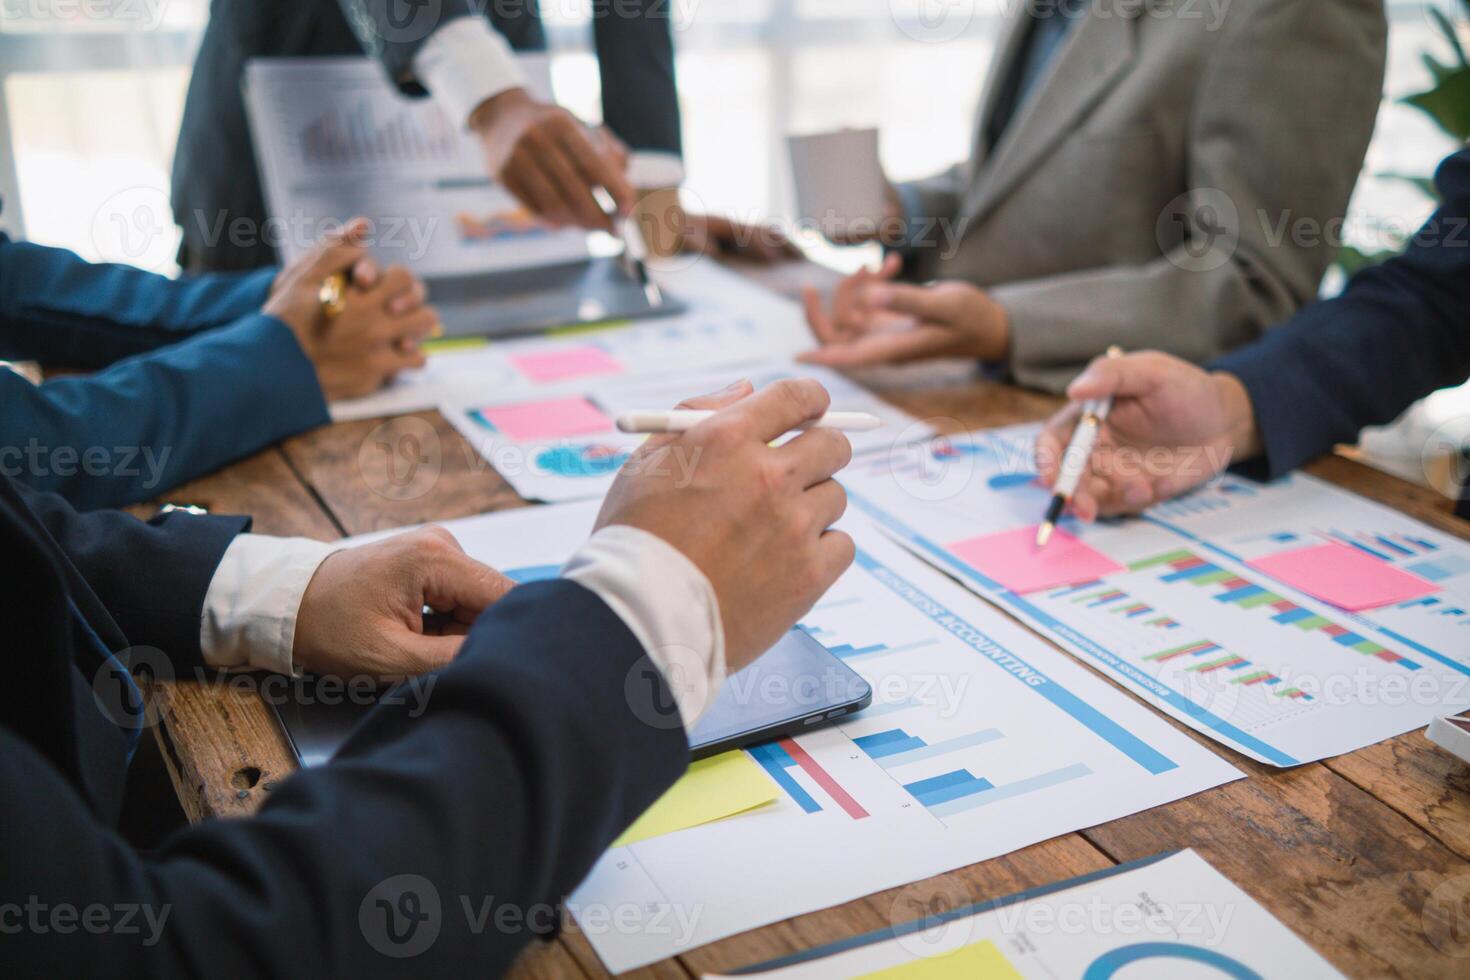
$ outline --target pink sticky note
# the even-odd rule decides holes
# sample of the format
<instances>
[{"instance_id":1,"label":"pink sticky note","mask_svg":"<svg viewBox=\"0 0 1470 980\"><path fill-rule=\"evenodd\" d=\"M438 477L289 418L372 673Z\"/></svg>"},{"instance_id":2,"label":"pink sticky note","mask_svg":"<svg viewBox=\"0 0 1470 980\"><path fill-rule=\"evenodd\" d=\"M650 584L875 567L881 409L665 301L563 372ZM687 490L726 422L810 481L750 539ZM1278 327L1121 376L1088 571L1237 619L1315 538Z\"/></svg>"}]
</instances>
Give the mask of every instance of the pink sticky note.
<instances>
[{"instance_id":1,"label":"pink sticky note","mask_svg":"<svg viewBox=\"0 0 1470 980\"><path fill-rule=\"evenodd\" d=\"M1356 611L1405 601L1439 591L1439 587L1415 575L1397 568L1356 548L1334 542L1279 553L1247 563L1252 567L1292 587L1345 610Z\"/></svg>"},{"instance_id":2,"label":"pink sticky note","mask_svg":"<svg viewBox=\"0 0 1470 980\"><path fill-rule=\"evenodd\" d=\"M609 353L595 346L582 346L552 351L519 355L510 358L512 365L530 380L539 383L551 383L581 377L623 373L623 365Z\"/></svg>"},{"instance_id":3,"label":"pink sticky note","mask_svg":"<svg viewBox=\"0 0 1470 980\"><path fill-rule=\"evenodd\" d=\"M479 423L495 430L516 441L528 441L563 438L611 431L613 427L611 420L585 397L570 397L509 405L493 406L471 410L470 415Z\"/></svg>"},{"instance_id":4,"label":"pink sticky note","mask_svg":"<svg viewBox=\"0 0 1470 980\"><path fill-rule=\"evenodd\" d=\"M1009 531L967 539L949 545L949 551L1015 593L1026 593L1059 586L1083 583L1123 570L1122 566L1065 531L1057 529L1044 549L1036 546L1037 526L1028 526Z\"/></svg>"}]
</instances>

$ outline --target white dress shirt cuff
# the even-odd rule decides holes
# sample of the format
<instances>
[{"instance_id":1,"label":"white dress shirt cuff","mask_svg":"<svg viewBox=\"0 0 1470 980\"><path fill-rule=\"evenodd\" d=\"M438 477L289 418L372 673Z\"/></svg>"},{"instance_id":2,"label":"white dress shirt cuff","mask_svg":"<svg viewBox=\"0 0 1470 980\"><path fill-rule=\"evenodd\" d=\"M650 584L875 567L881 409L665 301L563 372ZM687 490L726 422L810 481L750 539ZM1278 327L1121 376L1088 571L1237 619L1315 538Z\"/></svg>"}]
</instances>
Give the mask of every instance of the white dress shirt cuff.
<instances>
[{"instance_id":1,"label":"white dress shirt cuff","mask_svg":"<svg viewBox=\"0 0 1470 980\"><path fill-rule=\"evenodd\" d=\"M565 566L562 576L593 591L622 619L663 674L672 691L686 730L691 728L713 700L725 678L726 669L723 628L716 595L706 576L682 553L653 534L632 527L616 525L598 530Z\"/></svg>"},{"instance_id":2,"label":"white dress shirt cuff","mask_svg":"<svg viewBox=\"0 0 1470 980\"><path fill-rule=\"evenodd\" d=\"M681 157L677 154L665 151L635 149L630 152L627 171L628 180L637 189L647 191L677 188L684 182L686 171Z\"/></svg>"},{"instance_id":3,"label":"white dress shirt cuff","mask_svg":"<svg viewBox=\"0 0 1470 980\"><path fill-rule=\"evenodd\" d=\"M302 538L280 538L242 533L229 545L207 589L201 625L201 646L205 663L213 667L262 669L289 675L295 673L292 655L297 618L304 592L321 563L340 547Z\"/></svg>"},{"instance_id":4,"label":"white dress shirt cuff","mask_svg":"<svg viewBox=\"0 0 1470 980\"><path fill-rule=\"evenodd\" d=\"M484 101L511 89L528 87L528 77L516 60L509 43L480 16L465 16L456 18L437 31L427 40L414 57L413 68L415 74L453 121L467 128L474 112Z\"/></svg>"}]
</instances>

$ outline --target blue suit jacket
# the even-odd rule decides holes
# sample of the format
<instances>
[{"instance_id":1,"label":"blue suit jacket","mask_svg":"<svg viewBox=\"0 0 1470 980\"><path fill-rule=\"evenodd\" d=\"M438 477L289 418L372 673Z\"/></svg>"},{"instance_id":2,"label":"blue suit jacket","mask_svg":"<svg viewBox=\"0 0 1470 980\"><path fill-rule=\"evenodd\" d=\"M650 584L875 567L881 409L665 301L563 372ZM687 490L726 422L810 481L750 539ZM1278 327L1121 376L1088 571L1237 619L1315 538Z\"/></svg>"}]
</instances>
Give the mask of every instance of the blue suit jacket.
<instances>
[{"instance_id":1,"label":"blue suit jacket","mask_svg":"<svg viewBox=\"0 0 1470 980\"><path fill-rule=\"evenodd\" d=\"M103 370L86 377L63 377L36 387L12 372L0 370L0 473L63 495L82 507L116 506L139 501L329 419L315 371L287 326L259 312L274 273L201 277L176 281L126 266L90 264L68 251L12 241L0 234L0 359L27 359L60 366Z\"/></svg>"},{"instance_id":2,"label":"blue suit jacket","mask_svg":"<svg viewBox=\"0 0 1470 980\"><path fill-rule=\"evenodd\" d=\"M4 939L5 973L15 976L500 976L535 930L554 923L551 907L575 886L613 839L688 766L687 739L682 727L649 725L624 696L625 680L646 661L641 646L619 618L591 592L566 580L521 586L478 621L454 664L436 674L426 697L376 706L330 765L290 777L249 820L214 820L182 830L145 855L114 832L136 721L101 694L147 659L154 672L189 678L200 667L199 624L207 587L227 546L246 525L245 519L174 514L147 524L115 511L79 515L57 497L28 491L0 477L0 549L11 572L0 620L0 645L8 670L0 701L0 895L75 908L145 906L168 915L155 942L141 914L129 917L130 931L24 929ZM670 701L662 676L652 671L653 697ZM373 891L390 880L403 890Z\"/></svg>"},{"instance_id":3,"label":"blue suit jacket","mask_svg":"<svg viewBox=\"0 0 1470 980\"><path fill-rule=\"evenodd\" d=\"M1265 457L1246 468L1255 475L1275 478L1340 443L1354 441L1362 427L1391 422L1415 401L1440 388L1460 384L1470 377L1470 149L1444 160L1436 176L1443 203L1401 256L1355 275L1341 297L1309 306L1259 341L1216 360L1211 367L1236 374L1248 389L1265 446Z\"/></svg>"}]
</instances>

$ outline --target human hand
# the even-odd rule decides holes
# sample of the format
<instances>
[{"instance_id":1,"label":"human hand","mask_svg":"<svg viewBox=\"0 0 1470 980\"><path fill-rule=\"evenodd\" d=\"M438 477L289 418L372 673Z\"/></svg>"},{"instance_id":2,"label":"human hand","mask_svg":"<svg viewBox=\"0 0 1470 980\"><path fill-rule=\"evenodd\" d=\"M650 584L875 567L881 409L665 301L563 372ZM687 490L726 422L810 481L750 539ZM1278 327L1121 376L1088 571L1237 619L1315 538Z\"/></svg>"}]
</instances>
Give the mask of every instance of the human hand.
<instances>
[{"instance_id":1,"label":"human hand","mask_svg":"<svg viewBox=\"0 0 1470 980\"><path fill-rule=\"evenodd\" d=\"M683 433L649 438L624 468L604 501L596 526L629 525L655 534L685 555L707 576L717 596L725 633L727 666L732 675L775 644L835 581L854 559L854 545L848 534L828 529L846 511L846 493L831 477L851 460L851 446L845 435L829 429L810 429L777 448L769 442L824 413L831 400L821 385L809 380L782 380L755 394L745 381L716 394L686 401L679 407L718 410L716 415Z\"/></svg>"},{"instance_id":2,"label":"human hand","mask_svg":"<svg viewBox=\"0 0 1470 980\"><path fill-rule=\"evenodd\" d=\"M448 664L458 652L464 635L479 614L507 593L515 584L497 571L468 557L448 530L431 526L331 554L319 567L304 593L298 615L292 655L296 666L311 673L348 677L368 675L385 681L414 675ZM425 624L424 606L442 614L446 624L436 632Z\"/></svg>"},{"instance_id":3,"label":"human hand","mask_svg":"<svg viewBox=\"0 0 1470 980\"><path fill-rule=\"evenodd\" d=\"M1190 363L1159 352L1141 352L1118 358L1099 357L1067 389L1071 403L1049 420L1037 442L1037 464L1043 483L1052 487L1058 478L1060 463L1085 400L1114 397L1112 409L1101 429L1089 467L1071 501L1072 511L1088 522L1101 515L1140 511L1157 502L1179 494L1225 470L1232 461L1259 455L1261 446L1248 393L1239 380L1226 372L1210 373Z\"/></svg>"},{"instance_id":4,"label":"human hand","mask_svg":"<svg viewBox=\"0 0 1470 980\"><path fill-rule=\"evenodd\" d=\"M626 175L628 156L626 148L606 129L591 132L575 116L557 105L533 101L522 88L501 93L481 103L469 121L482 140L488 172L538 217L555 226L575 225L612 233L612 222L593 194L594 187L603 187L612 198L621 216L630 214L637 196Z\"/></svg>"},{"instance_id":5,"label":"human hand","mask_svg":"<svg viewBox=\"0 0 1470 980\"><path fill-rule=\"evenodd\" d=\"M684 250L693 253L744 259L764 264L770 264L802 258L802 251L774 224L751 224L712 214L688 214L685 221Z\"/></svg>"},{"instance_id":6,"label":"human hand","mask_svg":"<svg viewBox=\"0 0 1470 980\"><path fill-rule=\"evenodd\" d=\"M419 345L439 328L438 314L426 302L426 289L421 281L401 265L382 270L369 258L362 243L368 227L366 220L359 218L348 223L341 232L326 236L313 252L281 270L262 311L283 321L291 330L315 368L324 395L329 401L366 395L378 389L403 369L421 367L427 362ZM321 309L320 292L323 281L331 275L352 269L353 284L344 295L343 310L329 320Z\"/></svg>"},{"instance_id":7,"label":"human hand","mask_svg":"<svg viewBox=\"0 0 1470 980\"><path fill-rule=\"evenodd\" d=\"M799 360L843 369L939 357L962 357L988 361L1003 361L1010 348L1009 318L1004 308L978 287L954 280L920 286L894 282L902 267L898 256L889 254L878 271L863 269L838 284L830 315L824 308L819 293L810 286L803 291L808 323L821 346L799 356Z\"/></svg>"}]
</instances>

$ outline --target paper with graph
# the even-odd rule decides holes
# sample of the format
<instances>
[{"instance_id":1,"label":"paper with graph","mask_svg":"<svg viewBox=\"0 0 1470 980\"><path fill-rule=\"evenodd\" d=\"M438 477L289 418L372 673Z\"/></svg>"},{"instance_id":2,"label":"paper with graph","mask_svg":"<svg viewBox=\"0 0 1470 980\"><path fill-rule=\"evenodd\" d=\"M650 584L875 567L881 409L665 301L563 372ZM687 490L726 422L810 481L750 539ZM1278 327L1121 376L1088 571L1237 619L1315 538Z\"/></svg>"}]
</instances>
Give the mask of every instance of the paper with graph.
<instances>
[{"instance_id":1,"label":"paper with graph","mask_svg":"<svg viewBox=\"0 0 1470 980\"><path fill-rule=\"evenodd\" d=\"M618 432L613 421L620 412L671 408L692 395L717 391L744 377L759 390L783 378L799 377L819 380L830 395L832 410L874 414L885 423L878 429L849 435L855 454L878 452L903 442L927 439L934 431L836 372L790 361L769 359L700 373L689 370L629 377L601 373L578 375L529 393L481 395L442 402L440 410L466 441L526 499L557 502L603 497L631 453L648 437ZM673 466L691 468L699 461L675 456L669 462Z\"/></svg>"},{"instance_id":2,"label":"paper with graph","mask_svg":"<svg viewBox=\"0 0 1470 980\"><path fill-rule=\"evenodd\" d=\"M1389 509L1300 474L1267 486L1229 475L1184 498L1156 507L1141 519L1086 527L1067 519L1061 529L1075 539L1067 560L1049 580L1012 579L1014 568L986 564L991 547L1038 520L1050 495L1036 484L1032 456L1035 427L1015 427L938 441L858 463L842 476L856 505L915 553L1039 629L1183 722L1261 761L1284 767L1335 755L1423 726L1434 717L1470 707L1470 546Z\"/></svg>"},{"instance_id":3,"label":"paper with graph","mask_svg":"<svg viewBox=\"0 0 1470 980\"><path fill-rule=\"evenodd\" d=\"M776 802L741 815L608 851L567 904L605 965L617 974L723 937L987 859L1045 839L1132 814L1241 777L1237 770L1145 708L1055 651L855 517L843 523L859 542L859 559L803 621L803 627L862 675L875 689L874 706L833 728L765 745L749 753L781 789ZM594 502L484 516L446 523L470 554L523 581L550 576L592 528L598 505Z\"/></svg>"},{"instance_id":4,"label":"paper with graph","mask_svg":"<svg viewBox=\"0 0 1470 980\"><path fill-rule=\"evenodd\" d=\"M362 398L332 403L330 410L335 422L384 417L435 408L499 400L578 385L597 384L664 375L682 376L723 368L736 372L745 364L794 355L812 344L799 307L708 259L687 257L650 262L650 268L662 287L684 299L689 310L677 315L627 322L565 328L539 336L499 340L461 339L430 346L427 367L405 372L380 391Z\"/></svg>"},{"instance_id":5,"label":"paper with graph","mask_svg":"<svg viewBox=\"0 0 1470 980\"><path fill-rule=\"evenodd\" d=\"M1067 976L1101 980L1112 977L1339 977L1338 972L1274 916L1191 850L1147 859L966 908L938 910L919 919L743 970L738 976L775 980L1050 980Z\"/></svg>"},{"instance_id":6,"label":"paper with graph","mask_svg":"<svg viewBox=\"0 0 1470 980\"><path fill-rule=\"evenodd\" d=\"M535 219L508 191L486 178L481 148L460 122L450 120L432 99L407 99L391 85L378 62L364 57L253 59L245 71L245 94L262 181L272 219L271 234L284 260L291 261L308 251L322 230L357 214L372 218L374 250L387 261L409 264L424 277L490 272L578 260L589 254L586 233L554 229ZM551 94L550 65L546 55L518 55L533 90L548 100Z\"/></svg>"}]
</instances>

